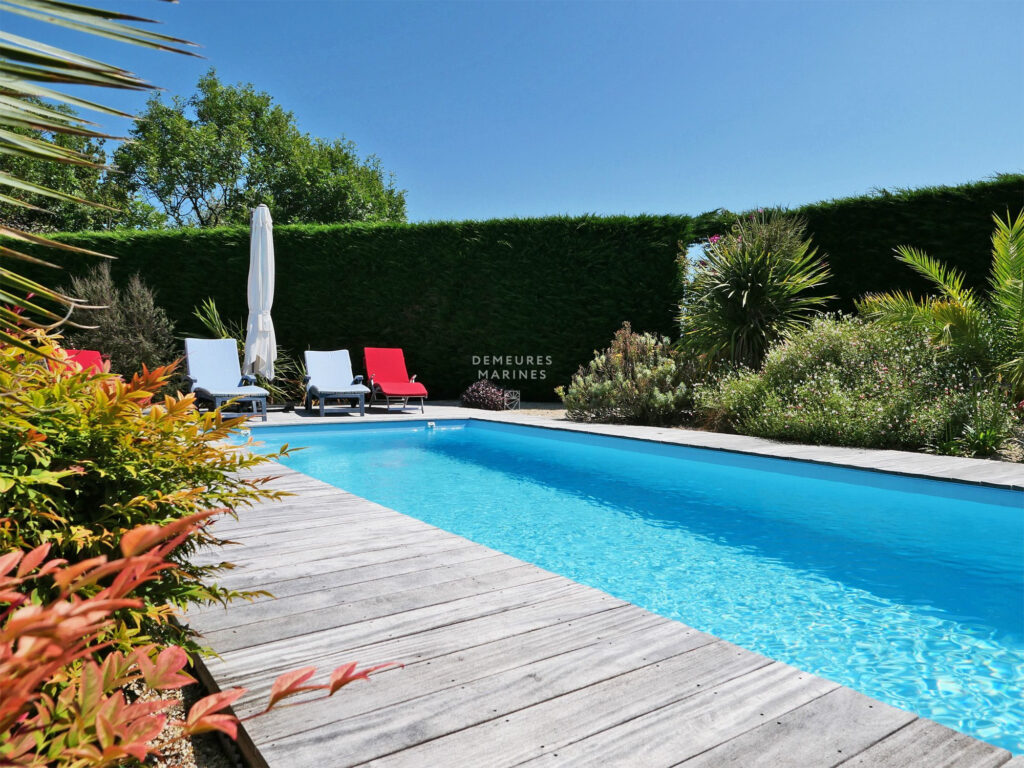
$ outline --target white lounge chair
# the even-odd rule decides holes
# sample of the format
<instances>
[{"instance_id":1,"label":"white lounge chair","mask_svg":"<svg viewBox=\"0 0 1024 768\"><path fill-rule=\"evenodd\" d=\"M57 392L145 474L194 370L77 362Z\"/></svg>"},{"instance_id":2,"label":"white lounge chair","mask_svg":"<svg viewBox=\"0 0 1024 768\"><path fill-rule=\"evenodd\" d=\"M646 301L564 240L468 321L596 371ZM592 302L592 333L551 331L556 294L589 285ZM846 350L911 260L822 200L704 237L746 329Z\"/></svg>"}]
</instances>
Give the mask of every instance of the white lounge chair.
<instances>
[{"instance_id":1,"label":"white lounge chair","mask_svg":"<svg viewBox=\"0 0 1024 768\"><path fill-rule=\"evenodd\" d=\"M185 342L186 356L190 389L199 399L211 402L214 408L218 408L227 401L252 404L254 412L261 412L263 421L267 421L267 390L255 385L255 377L249 375L241 376L237 345L234 339L201 339L187 338Z\"/></svg>"},{"instance_id":2,"label":"white lounge chair","mask_svg":"<svg viewBox=\"0 0 1024 768\"><path fill-rule=\"evenodd\" d=\"M365 415L365 397L371 390L362 384L363 376L353 376L350 356L348 350L336 350L332 351L305 351L307 375L304 380L306 387L305 407L307 412L311 412L313 400L317 400L319 404L319 415L324 416L326 400L357 400L359 415ZM344 412L355 412L356 406L346 408Z\"/></svg>"}]
</instances>

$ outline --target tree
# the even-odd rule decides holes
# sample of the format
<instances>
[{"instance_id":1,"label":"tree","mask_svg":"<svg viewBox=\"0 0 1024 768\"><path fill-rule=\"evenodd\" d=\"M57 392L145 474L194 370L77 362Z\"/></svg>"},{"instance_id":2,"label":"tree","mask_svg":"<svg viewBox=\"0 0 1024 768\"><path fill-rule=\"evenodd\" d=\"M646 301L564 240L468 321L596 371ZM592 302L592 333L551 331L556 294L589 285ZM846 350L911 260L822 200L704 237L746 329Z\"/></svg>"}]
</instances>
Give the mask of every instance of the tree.
<instances>
[{"instance_id":1,"label":"tree","mask_svg":"<svg viewBox=\"0 0 1024 768\"><path fill-rule=\"evenodd\" d=\"M113 206L103 182L110 171L105 168L106 154L99 137L12 126L11 133L39 142L47 142L88 158L92 164L39 163L36 159L23 156L0 154L0 171L37 185L61 192L67 195ZM153 228L161 226L165 217L143 201L135 199L120 201L124 208L117 210L84 205L69 199L50 200L41 193L13 189L10 196L29 205L3 207L0 211L0 224L34 233L126 228ZM79 112L65 103L48 107L72 120L80 120ZM29 98L25 101L42 109L48 106L41 99Z\"/></svg>"},{"instance_id":2,"label":"tree","mask_svg":"<svg viewBox=\"0 0 1024 768\"><path fill-rule=\"evenodd\" d=\"M391 175L384 172L377 157L360 158L352 141L316 139L298 130L292 113L275 104L270 95L248 84L224 85L212 69L198 81L197 91L187 99L176 95L168 104L158 95L151 97L141 118L131 130L131 140L114 152L114 162L124 175L114 181L126 200L136 195L158 207L175 226L210 226L247 223L249 209L265 202L279 223L363 221L404 221L405 213L404 191L396 189Z\"/></svg>"}]
</instances>

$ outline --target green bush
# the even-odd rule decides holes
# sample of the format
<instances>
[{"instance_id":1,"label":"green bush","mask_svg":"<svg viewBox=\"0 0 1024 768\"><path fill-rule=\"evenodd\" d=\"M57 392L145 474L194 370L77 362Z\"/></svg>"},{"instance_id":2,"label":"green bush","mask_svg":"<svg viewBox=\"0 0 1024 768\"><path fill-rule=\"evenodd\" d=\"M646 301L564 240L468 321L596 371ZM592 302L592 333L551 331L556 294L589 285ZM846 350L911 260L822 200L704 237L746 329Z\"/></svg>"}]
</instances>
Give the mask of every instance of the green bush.
<instances>
[{"instance_id":1,"label":"green bush","mask_svg":"<svg viewBox=\"0 0 1024 768\"><path fill-rule=\"evenodd\" d=\"M169 364L178 356L173 324L165 311L156 304L154 293L137 274L131 275L121 288L113 282L108 262L104 262L83 276L73 278L66 292L99 309L77 310L72 319L80 325L93 327L67 328L66 347L98 350L109 357L112 372L129 377L142 370L143 365L152 368Z\"/></svg>"},{"instance_id":2,"label":"green bush","mask_svg":"<svg viewBox=\"0 0 1024 768\"><path fill-rule=\"evenodd\" d=\"M693 273L685 288L679 319L682 346L700 356L709 364L725 361L734 364L757 367L771 344L805 323L813 310L820 309L829 298L817 292L831 275L822 259L804 236L806 223L799 218L773 211L755 213L737 220L726 235L712 237L705 243L703 256L692 268L686 253L679 254L684 271Z\"/></svg>"},{"instance_id":3,"label":"green bush","mask_svg":"<svg viewBox=\"0 0 1024 768\"><path fill-rule=\"evenodd\" d=\"M698 388L696 409L704 422L754 436L816 444L934 451L970 455L994 453L1010 439L1017 423L1005 392L981 387L971 365L934 347L920 330L901 326L885 326L850 318L824 317L770 351L760 372L740 371L724 376L720 381Z\"/></svg>"},{"instance_id":4,"label":"green bush","mask_svg":"<svg viewBox=\"0 0 1024 768\"><path fill-rule=\"evenodd\" d=\"M989 290L986 295L964 286L964 276L915 248L897 247L897 258L932 283L934 294L918 301L906 293L870 294L856 304L860 314L881 323L909 325L922 329L937 346L945 347L973 362L982 374L1007 383L1017 398L1024 398L1024 212L1013 219L1002 220L998 215L993 217L996 225L992 238L992 254Z\"/></svg>"},{"instance_id":5,"label":"green bush","mask_svg":"<svg viewBox=\"0 0 1024 768\"><path fill-rule=\"evenodd\" d=\"M581 367L568 387L558 387L557 392L566 406L568 418L578 421L662 425L677 423L685 418L692 401L688 378L689 370L678 352L671 347L669 339L646 333L634 333L628 322L615 335L610 346L602 352L598 352L586 367Z\"/></svg>"},{"instance_id":6,"label":"green bush","mask_svg":"<svg viewBox=\"0 0 1024 768\"><path fill-rule=\"evenodd\" d=\"M47 364L11 345L0 345L0 552L49 544L51 556L78 562L93 557L115 555L123 534L139 525L166 525L207 509L231 511L258 500L281 496L264 488L261 481L238 475L265 460L228 447L223 442L237 433L241 420L222 419L220 413L197 414L191 396L167 397L145 409L171 372L160 368L126 382L111 374L91 375L57 363ZM158 642L187 640L188 631L171 620L174 610L196 602L221 601L245 595L218 587L213 580L226 565L194 565L188 558L199 547L224 543L204 529L188 538L170 557L178 568L148 585L140 596L145 607L123 613L119 641L139 645L147 635ZM58 360L64 353L51 337L26 336L39 352Z\"/></svg>"}]
</instances>

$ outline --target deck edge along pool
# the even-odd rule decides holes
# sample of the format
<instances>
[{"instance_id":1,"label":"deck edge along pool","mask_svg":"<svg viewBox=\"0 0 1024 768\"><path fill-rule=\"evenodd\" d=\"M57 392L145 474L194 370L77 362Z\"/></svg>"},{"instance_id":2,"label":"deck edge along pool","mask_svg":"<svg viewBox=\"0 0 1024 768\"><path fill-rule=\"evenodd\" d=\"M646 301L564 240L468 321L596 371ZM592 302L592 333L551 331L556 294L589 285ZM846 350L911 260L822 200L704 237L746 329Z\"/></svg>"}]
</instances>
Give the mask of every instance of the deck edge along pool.
<instances>
[{"instance_id":1,"label":"deck edge along pool","mask_svg":"<svg viewBox=\"0 0 1024 768\"><path fill-rule=\"evenodd\" d=\"M645 439L636 433L620 436L590 430L567 429L536 424L510 424L494 419L428 419L420 418L333 424L292 424L292 434L326 437L345 434L390 435L457 432L488 433L507 435L537 434L536 427L547 427L544 442L606 447L625 454L650 456L653 462L667 456L701 463L701 467L723 466L732 471L754 470L798 480L826 475L828 482L840 482L881 491L896 488L905 493L922 494L953 504L969 502L1004 508L1011 515L1022 508L1022 494L1015 489L932 476L924 477L876 468L854 467L787 456L779 457L718 448L697 447L656 439ZM298 469L332 484L468 538L608 592L667 617L674 618L763 653L765 649L736 638L684 616L673 615L628 594L621 594L605 583L596 583L534 558L424 516L398 503L374 497L373 493L336 482L315 472ZM830 675L797 659L767 652L771 656L850 685L850 681ZM289 434L285 424L261 428L254 436L257 440ZM884 695L852 685L884 701Z\"/></svg>"}]
</instances>

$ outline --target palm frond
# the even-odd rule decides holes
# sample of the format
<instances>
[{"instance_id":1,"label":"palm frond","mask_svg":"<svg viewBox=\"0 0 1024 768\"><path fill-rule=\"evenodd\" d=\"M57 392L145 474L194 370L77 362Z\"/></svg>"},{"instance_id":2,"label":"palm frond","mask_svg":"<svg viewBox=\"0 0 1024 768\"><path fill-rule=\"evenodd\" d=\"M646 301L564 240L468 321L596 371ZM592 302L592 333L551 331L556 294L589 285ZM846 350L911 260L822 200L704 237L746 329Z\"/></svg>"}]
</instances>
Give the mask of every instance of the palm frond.
<instances>
[{"instance_id":1,"label":"palm frond","mask_svg":"<svg viewBox=\"0 0 1024 768\"><path fill-rule=\"evenodd\" d=\"M0 256L6 256L15 259L48 267L59 268L56 264L44 260L4 246L0 246Z\"/></svg>"},{"instance_id":2,"label":"palm frond","mask_svg":"<svg viewBox=\"0 0 1024 768\"><path fill-rule=\"evenodd\" d=\"M1012 219L1008 214L1005 222L998 216L993 216L996 227L992 237L992 265L990 279L990 302L993 319L997 329L997 338L1002 350L1004 361L996 368L1006 379L1018 396L1024 396L1024 210Z\"/></svg>"},{"instance_id":3,"label":"palm frond","mask_svg":"<svg viewBox=\"0 0 1024 768\"><path fill-rule=\"evenodd\" d=\"M1012 333L1024 326L1024 211L1013 220L1002 221L999 217L995 217L996 228L992 238L992 264L990 277L991 297L993 308L1000 322L1005 323Z\"/></svg>"},{"instance_id":4,"label":"palm frond","mask_svg":"<svg viewBox=\"0 0 1024 768\"><path fill-rule=\"evenodd\" d=\"M15 207L19 207L38 212L47 212L46 209L40 207L23 200L0 193L0 203L5 203Z\"/></svg>"},{"instance_id":5,"label":"palm frond","mask_svg":"<svg viewBox=\"0 0 1024 768\"><path fill-rule=\"evenodd\" d=\"M38 245L62 250L73 253L109 259L113 257L102 253L47 238L17 229L0 223L0 236Z\"/></svg>"},{"instance_id":6,"label":"palm frond","mask_svg":"<svg viewBox=\"0 0 1024 768\"><path fill-rule=\"evenodd\" d=\"M1024 349L1019 348L1016 355L1004 361L997 366L997 370L1005 377L1006 383L1010 385L1015 398L1024 398Z\"/></svg>"},{"instance_id":7,"label":"palm frond","mask_svg":"<svg viewBox=\"0 0 1024 768\"><path fill-rule=\"evenodd\" d=\"M90 128L85 127L85 122L80 126L66 116L57 115L63 120L43 116L34 111L29 111L16 106L9 106L0 95L0 124L46 132L76 135L88 137L122 140L126 137L100 133Z\"/></svg>"},{"instance_id":8,"label":"palm frond","mask_svg":"<svg viewBox=\"0 0 1024 768\"><path fill-rule=\"evenodd\" d=\"M104 164L92 161L89 155L69 148L56 145L51 142L0 128L0 150L6 154L19 155L29 157L42 157L50 161L96 168L105 168Z\"/></svg>"},{"instance_id":9,"label":"palm frond","mask_svg":"<svg viewBox=\"0 0 1024 768\"><path fill-rule=\"evenodd\" d=\"M79 55L69 51L51 46L41 42L0 30L0 39L28 51L32 51L51 55L69 64L77 64L94 69L100 69L108 67L100 61Z\"/></svg>"},{"instance_id":10,"label":"palm frond","mask_svg":"<svg viewBox=\"0 0 1024 768\"><path fill-rule=\"evenodd\" d=\"M918 249L907 246L896 247L897 258L934 284L939 289L940 293L953 301L964 304L976 303L977 299L973 291L968 288L964 288L964 277L962 273L946 265Z\"/></svg>"},{"instance_id":11,"label":"palm frond","mask_svg":"<svg viewBox=\"0 0 1024 768\"><path fill-rule=\"evenodd\" d=\"M986 343L984 334L987 323L986 313L979 307L968 305L946 299L939 299L931 303L930 312L932 323L932 334L933 340L945 346L959 346L975 356L980 353Z\"/></svg>"},{"instance_id":12,"label":"palm frond","mask_svg":"<svg viewBox=\"0 0 1024 768\"><path fill-rule=\"evenodd\" d=\"M891 325L908 324L927 325L931 307L933 303L931 299L918 300L908 293L904 292L892 292L888 293L869 293L855 303L858 313L867 319Z\"/></svg>"},{"instance_id":13,"label":"palm frond","mask_svg":"<svg viewBox=\"0 0 1024 768\"><path fill-rule=\"evenodd\" d=\"M106 167L94 158L47 139L46 134L72 134L95 139L114 138L99 131L92 122L62 112L36 100L41 99L111 115L130 117L128 113L48 87L53 84L102 87L144 91L155 87L123 68L0 29L0 153L40 162L69 164L101 169ZM125 22L150 23L149 19L62 0L0 0L0 13L5 12L124 43L189 55L192 42L135 26ZM82 302L8 269L0 267L0 341L32 352L34 347L23 338L23 328L48 328L66 321L73 309L86 306ZM0 194L0 204L40 209L16 196L17 192L112 210L107 206L37 184L7 172L0 172L0 186L15 191L11 194ZM104 257L104 254L38 236L0 224L0 236L36 246L44 246L76 254ZM0 248L0 257L53 267L52 263L3 244ZM25 129L40 133L26 136Z\"/></svg>"},{"instance_id":14,"label":"palm frond","mask_svg":"<svg viewBox=\"0 0 1024 768\"><path fill-rule=\"evenodd\" d=\"M24 80L17 81L13 78L5 76L0 69L0 91L6 91L7 98L20 102L26 110L31 102L11 96L15 91L15 84L20 95L46 99L63 104L113 116L130 118L134 116L129 113L88 100L67 94ZM86 124L83 120L77 119L78 124Z\"/></svg>"},{"instance_id":15,"label":"palm frond","mask_svg":"<svg viewBox=\"0 0 1024 768\"><path fill-rule=\"evenodd\" d=\"M112 207L37 184L27 181L3 171L0 171L0 186L6 186L26 192L97 208L109 210L117 210Z\"/></svg>"},{"instance_id":16,"label":"palm frond","mask_svg":"<svg viewBox=\"0 0 1024 768\"><path fill-rule=\"evenodd\" d=\"M73 116L48 107L39 102L15 98L0 91L0 105L16 113L28 116L32 115L43 118L48 118L60 122L62 121L70 125L76 123L96 125L77 116Z\"/></svg>"},{"instance_id":17,"label":"palm frond","mask_svg":"<svg viewBox=\"0 0 1024 768\"><path fill-rule=\"evenodd\" d=\"M126 21L157 23L151 19L128 15L88 6L51 0L1 0L0 10L74 30L126 43L188 55L197 55L179 46L196 47L193 42L120 23ZM109 69L125 72L119 68L106 65Z\"/></svg>"}]
</instances>

